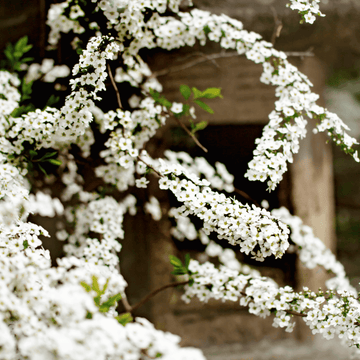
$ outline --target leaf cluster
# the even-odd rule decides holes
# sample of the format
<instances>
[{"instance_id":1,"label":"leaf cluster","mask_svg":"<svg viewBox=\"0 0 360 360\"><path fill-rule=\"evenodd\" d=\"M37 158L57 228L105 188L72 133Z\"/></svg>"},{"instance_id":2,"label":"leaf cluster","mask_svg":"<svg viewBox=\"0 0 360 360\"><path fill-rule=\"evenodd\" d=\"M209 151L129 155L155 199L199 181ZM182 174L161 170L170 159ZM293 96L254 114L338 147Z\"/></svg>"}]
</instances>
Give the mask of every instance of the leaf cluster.
<instances>
[{"instance_id":1,"label":"leaf cluster","mask_svg":"<svg viewBox=\"0 0 360 360\"><path fill-rule=\"evenodd\" d=\"M55 166L60 166L62 163L62 161L53 157L56 157L58 153L57 151L51 152L46 152L45 154L38 158L36 157L40 154L38 152L32 149L30 149L27 156L24 156L29 160L28 163L28 169L31 170L35 167L34 166L35 162L38 168L39 168L41 172L43 172L45 176L49 176L44 168L40 163L49 163Z\"/></svg>"},{"instance_id":2,"label":"leaf cluster","mask_svg":"<svg viewBox=\"0 0 360 360\"><path fill-rule=\"evenodd\" d=\"M28 44L28 37L24 36L18 40L15 44L8 43L4 51L5 57L6 55L6 60L1 63L1 68L9 68L11 72L17 71L21 71L21 65L30 62L35 59L31 57L24 57L24 54L28 52L33 46L30 44Z\"/></svg>"},{"instance_id":3,"label":"leaf cluster","mask_svg":"<svg viewBox=\"0 0 360 360\"><path fill-rule=\"evenodd\" d=\"M174 269L171 273L171 274L176 275L185 275L190 274L189 267L190 259L190 255L188 254L186 254L184 263L184 265L180 259L172 255L169 255L170 262Z\"/></svg>"},{"instance_id":4,"label":"leaf cluster","mask_svg":"<svg viewBox=\"0 0 360 360\"><path fill-rule=\"evenodd\" d=\"M98 307L99 311L103 313L107 313L110 309L112 307L116 305L117 303L121 298L121 294L117 294L111 297L103 303L101 300L102 295L104 295L108 285L109 279L107 280L102 289L100 288L97 277L96 276L92 276L92 284L90 285L84 282L81 282L81 284L87 292L89 292L93 291L97 294L94 296L94 302L97 307ZM121 320L117 320L121 323L125 321L125 318L122 316L118 316L122 319Z\"/></svg>"}]
</instances>

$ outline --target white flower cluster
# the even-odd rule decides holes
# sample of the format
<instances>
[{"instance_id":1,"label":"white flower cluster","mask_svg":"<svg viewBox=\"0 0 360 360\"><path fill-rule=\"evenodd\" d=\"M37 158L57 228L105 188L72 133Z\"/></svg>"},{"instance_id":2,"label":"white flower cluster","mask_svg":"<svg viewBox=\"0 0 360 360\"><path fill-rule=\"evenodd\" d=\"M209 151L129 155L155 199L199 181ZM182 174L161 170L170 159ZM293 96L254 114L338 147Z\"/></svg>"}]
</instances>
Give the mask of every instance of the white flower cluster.
<instances>
[{"instance_id":1,"label":"white flower cluster","mask_svg":"<svg viewBox=\"0 0 360 360\"><path fill-rule=\"evenodd\" d=\"M290 4L286 5L288 6L293 10L297 10L302 16L303 20L307 23L313 24L316 19L316 16L319 16L324 17L325 15L320 11L319 6L320 0L290 0Z\"/></svg>"},{"instance_id":2,"label":"white flower cluster","mask_svg":"<svg viewBox=\"0 0 360 360\"><path fill-rule=\"evenodd\" d=\"M51 198L51 196L40 191L35 194L37 195L31 194L29 195L30 207L29 212L39 214L40 216L44 216L53 217L56 215L63 215L64 208L62 204L58 198Z\"/></svg>"},{"instance_id":3,"label":"white flower cluster","mask_svg":"<svg viewBox=\"0 0 360 360\"><path fill-rule=\"evenodd\" d=\"M181 216L195 215L203 221L203 226L202 230L207 234L215 232L218 238L227 240L232 245L240 244L240 251L247 254L251 253L256 260L263 261L265 257L273 255L277 258L281 257L289 246L288 239L289 231L286 225L276 219L266 210L242 204L235 199L228 198L223 194L215 192L209 187L210 183L204 179L200 180L197 176L189 172L180 165L169 165L165 162L161 160L162 166L159 172L164 175L159 181L159 187L165 190L169 189L183 205L177 209L177 213L174 217Z\"/></svg>"},{"instance_id":4,"label":"white flower cluster","mask_svg":"<svg viewBox=\"0 0 360 360\"><path fill-rule=\"evenodd\" d=\"M243 264L237 260L235 251L229 248L225 249L218 244L213 241L208 239L208 244L205 250L205 254L211 257L217 257L222 265L223 264L226 268L237 271L242 274L248 275L248 274L254 277L261 275L259 271L250 267L249 265Z\"/></svg>"},{"instance_id":5,"label":"white flower cluster","mask_svg":"<svg viewBox=\"0 0 360 360\"><path fill-rule=\"evenodd\" d=\"M99 4L98 8L103 10L108 20L108 26L113 28L119 32L118 41L123 42L131 36L132 40L126 50L121 54L124 63L128 66L127 70L121 70L122 78L127 76L135 81L134 85L142 79L149 71L143 71L143 66L135 65L139 62L138 51L143 48L152 48L156 46L169 50L188 45L193 46L197 40L202 44L206 44L206 39L217 42L225 49L234 49L256 63L262 63L265 71L261 77L262 82L277 86L276 95L280 97L276 104L276 110L270 114L270 122L264 129L262 138L257 141L257 147L254 153L254 159L249 165L249 170L246 176L251 180L268 181L268 189L272 191L281 180L283 174L287 169L287 162L292 162L292 153L298 152L299 146L299 139L306 135L306 115L320 120L317 131L327 131L330 137L358 162L357 152L351 147L358 142L345 133L346 125L334 114L315 104L318 96L310 91L311 82L286 60L285 54L272 48L272 44L261 40L261 36L255 33L244 30L241 22L224 15L218 16L205 11L195 9L188 13L178 12L180 18L176 19L171 16L161 16L155 11L148 21L144 22L144 14L147 9L155 9L162 13L165 9L157 2L149 1L135 4L135 0L116 4L104 1ZM303 6L305 12L318 11L317 2L298 1L293 2L292 6ZM170 1L169 6L173 11L177 12L178 1Z\"/></svg>"},{"instance_id":6,"label":"white flower cluster","mask_svg":"<svg viewBox=\"0 0 360 360\"><path fill-rule=\"evenodd\" d=\"M1 276L0 281L0 328L1 332L0 343L1 359L8 360L25 357L34 360L41 358L47 359L53 357L60 360L110 359L139 360L145 355L150 358L205 360L200 350L189 348L179 348L180 337L157 330L146 319L138 318L124 327L108 313L102 313L96 305L93 298L94 294L86 292L79 282L89 283L94 273L98 278L100 287L104 286L106 279L99 271L99 266L91 267L74 258L65 258L59 261L59 268L50 268L50 262L37 250L32 253L26 250L0 259ZM107 279L107 292L102 298L103 303L111 295L118 292L123 293L126 284L120 275L116 275L120 278L115 282Z\"/></svg>"},{"instance_id":7,"label":"white flower cluster","mask_svg":"<svg viewBox=\"0 0 360 360\"><path fill-rule=\"evenodd\" d=\"M61 32L66 33L72 31L77 34L85 33L85 28L83 28L77 20L77 16L74 16L75 12L79 14L78 16L83 16L84 14L79 6L75 5L71 7L70 12L71 17L69 18L63 14L64 10L67 9L71 1L72 0L67 0L63 2L58 4L51 4L48 12L46 24L50 27L50 31L48 39L49 44L55 45L59 42Z\"/></svg>"},{"instance_id":8,"label":"white flower cluster","mask_svg":"<svg viewBox=\"0 0 360 360\"><path fill-rule=\"evenodd\" d=\"M66 65L58 65L54 66L54 59L43 59L42 63L41 65L37 63L33 63L28 67L27 72L25 78L26 84L41 78L45 82L53 83L57 78L67 77L70 73L70 68Z\"/></svg>"},{"instance_id":9,"label":"white flower cluster","mask_svg":"<svg viewBox=\"0 0 360 360\"><path fill-rule=\"evenodd\" d=\"M194 349L179 349L179 337L155 330L146 320L138 319L122 327L117 320L116 301L104 313L94 299L97 294L95 288L87 292L83 285L96 281L104 291L100 301L106 301L119 294L125 296L126 283L119 271L118 252L122 249L118 239L124 238L122 223L125 212L136 213L135 197L130 195L120 202L113 197L84 191L82 186L85 182L70 152L71 144L78 144L84 157L88 157L95 140L90 124L94 116L103 138L108 135L104 150L99 153L105 164L95 168L95 174L122 192L131 186L146 187L147 164L155 170L159 162L160 188L170 190L183 205L173 211L178 220L180 233L192 237L188 215L196 216L204 222L199 234L209 256L218 256L220 261L233 269L223 267L219 270L209 263L201 265L192 260L189 266L192 284L186 285L185 300L195 296L205 301L211 298L236 301L249 306L250 312L263 317L275 312L274 325L292 331L291 314L302 316L313 330L331 339L335 331L346 339L349 345L359 345L359 303L351 294L328 292L327 297L307 291L297 294L289 287L279 288L271 280L264 278L237 262L234 252L209 241L208 235L212 232L260 262L270 254L280 258L288 247L289 228L266 210L246 205L210 189L233 191L233 178L222 164L217 163L214 170L203 158L191 159L183 153L166 152L167 161L154 160L143 150L147 142L164 123L169 111L147 95L151 88L161 92L161 87L139 55L141 49L159 47L169 50L196 43L205 44L207 39L218 42L223 49L234 49L256 63L263 63L264 71L260 81L277 86L276 94L279 98L262 138L257 141L257 148L247 176L252 180L268 180L269 189L275 188L292 157L298 150L298 140L306 135L304 115L319 119L317 131L328 131L331 137L357 160L357 153L351 148L355 141L344 132L345 126L339 118L314 103L318 97L310 91L311 82L287 62L284 54L275 50L257 34L243 30L242 23L223 15L218 16L196 9L188 13L179 12L180 0L91 0L97 16L103 15L108 27L102 31L117 33L114 38L101 35L100 25L92 21L89 25L89 34L96 34L88 42L72 72L75 78L70 81L72 91L61 108L38 109L18 117L10 116L20 103L19 80L15 75L0 70L0 221L0 359L110 359L139 360L145 358L158 358L168 360L204 360L202 353ZM29 143L35 150L52 147L59 150L61 178L66 187L61 196L62 201L72 201L65 209L67 224L56 235L61 240L68 240L64 247L67 256L57 260L58 267L51 267L50 254L41 247L40 235L49 235L42 227L25 222L30 211L52 214L62 210L59 203L40 193L29 195L26 165ZM118 59L122 67L116 71L115 81L127 81L143 95L135 101L133 112L120 109L103 112L94 102L102 100L97 93L106 89L107 61ZM49 41L53 46L58 42L61 32L79 34L85 32L84 24L91 21L92 14L84 14L84 2L67 1L51 5L47 23L50 27ZM341 270L326 251L314 241L311 232L299 224L301 229L296 241L302 244L305 261L323 264L330 259L332 270L341 275ZM144 208L156 220L162 215L159 203L153 196ZM56 74L51 61L44 61L39 70L50 82ZM309 241L322 251L323 258L314 258ZM316 0L298 11L315 13ZM34 80L38 75L35 66L29 70L28 79ZM177 114L183 107L174 102L171 110ZM168 8L177 16L164 16ZM72 44L80 47L79 39Z\"/></svg>"},{"instance_id":10,"label":"white flower cluster","mask_svg":"<svg viewBox=\"0 0 360 360\"><path fill-rule=\"evenodd\" d=\"M164 155L168 160L168 164L181 164L187 171L192 173L201 178L205 178L209 182L211 187L218 190L224 190L229 193L234 192L233 180L234 182L234 176L229 173L226 168L224 164L217 162L215 164L215 168L208 163L206 159L202 157L198 157L192 158L188 153L184 152L176 152L169 150L165 150Z\"/></svg>"},{"instance_id":11,"label":"white flower cluster","mask_svg":"<svg viewBox=\"0 0 360 360\"><path fill-rule=\"evenodd\" d=\"M5 121L5 116L11 114L18 106L21 96L17 88L20 84L20 81L16 75L12 74L7 71L1 70L0 73L0 117L1 129L9 125ZM4 135L2 130L1 135Z\"/></svg>"},{"instance_id":12,"label":"white flower cluster","mask_svg":"<svg viewBox=\"0 0 360 360\"><path fill-rule=\"evenodd\" d=\"M211 299L226 301L239 301L241 306L248 306L250 313L264 318L274 313L273 327L284 327L286 331L291 332L296 324L290 320L295 316L303 317L304 322L312 329L313 334L320 333L327 339L333 339L336 333L349 346L355 346L360 345L360 325L358 321L360 309L359 301L348 292L343 290L334 291L329 289L325 294L321 292L317 294L304 287L303 292L296 293L290 286L279 288L272 279L250 275L242 275L235 271L222 266L218 269L211 263L200 264L192 259L189 266L190 283L185 286L185 294L181 297L186 303L195 296L201 301L207 301Z\"/></svg>"},{"instance_id":13,"label":"white flower cluster","mask_svg":"<svg viewBox=\"0 0 360 360\"><path fill-rule=\"evenodd\" d=\"M107 196L103 198L96 198L75 207L67 207L65 213L66 218L69 223L73 224L73 230L71 234L61 231L59 235L62 240L68 239L68 243L64 245L64 250L69 256L84 257L86 261L91 263L109 266L111 269L115 269L119 262L119 260L116 254L121 251L121 244L117 241L124 238L124 232L122 226L123 218L128 209L135 205L136 200L133 195L129 195L121 202L117 202L113 197ZM101 241L90 237L89 232L100 234Z\"/></svg>"},{"instance_id":14,"label":"white flower cluster","mask_svg":"<svg viewBox=\"0 0 360 360\"><path fill-rule=\"evenodd\" d=\"M291 232L291 239L298 247L298 254L301 261L307 268L312 269L317 266L321 266L335 274L336 276L326 281L327 288L337 290L345 290L354 296L357 294L356 289L351 286L345 272L344 266L338 261L337 261L335 256L325 245L319 238L315 237L312 228L304 224L300 218L291 214L284 206L279 209L275 209L271 211L272 215L278 218L286 224L290 226Z\"/></svg>"}]
</instances>

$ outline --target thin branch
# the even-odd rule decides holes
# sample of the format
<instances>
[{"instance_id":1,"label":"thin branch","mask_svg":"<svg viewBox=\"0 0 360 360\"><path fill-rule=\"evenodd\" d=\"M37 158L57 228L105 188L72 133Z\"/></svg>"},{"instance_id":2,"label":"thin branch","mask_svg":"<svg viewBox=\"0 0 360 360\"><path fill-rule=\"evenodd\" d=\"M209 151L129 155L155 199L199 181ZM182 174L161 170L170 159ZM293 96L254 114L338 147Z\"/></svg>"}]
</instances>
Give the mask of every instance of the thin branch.
<instances>
[{"instance_id":1,"label":"thin branch","mask_svg":"<svg viewBox=\"0 0 360 360\"><path fill-rule=\"evenodd\" d=\"M184 285L188 284L189 282L189 280L186 281L178 282L168 284L161 287L153 291L149 294L143 299L133 306L131 308L131 312L136 310L136 309L140 307L148 301L154 296L160 292L168 288Z\"/></svg>"},{"instance_id":2,"label":"thin branch","mask_svg":"<svg viewBox=\"0 0 360 360\"><path fill-rule=\"evenodd\" d=\"M132 309L131 305L129 303L125 294L124 293L121 297L121 301L126 311L127 312L131 313Z\"/></svg>"},{"instance_id":3,"label":"thin branch","mask_svg":"<svg viewBox=\"0 0 360 360\"><path fill-rule=\"evenodd\" d=\"M235 51L230 52L222 52L209 55L202 55L205 57L191 61L184 64L171 67L163 69L156 71L154 71L150 77L157 77L164 76L170 73L181 71L202 63L209 61L214 62L215 59L226 58L230 57L241 56ZM314 56L312 48L306 51L296 51L284 52L287 56L296 57L310 57ZM219 67L216 63L214 64Z\"/></svg>"},{"instance_id":4,"label":"thin branch","mask_svg":"<svg viewBox=\"0 0 360 360\"><path fill-rule=\"evenodd\" d=\"M208 151L198 140L194 134L181 122L181 120L175 117L175 118L178 123L187 133L194 141L203 151L207 153Z\"/></svg>"},{"instance_id":5,"label":"thin branch","mask_svg":"<svg viewBox=\"0 0 360 360\"><path fill-rule=\"evenodd\" d=\"M111 82L116 93L117 101L120 109L122 109L122 105L119 91L113 77L109 63L108 62L107 67L108 71Z\"/></svg>"},{"instance_id":6,"label":"thin branch","mask_svg":"<svg viewBox=\"0 0 360 360\"><path fill-rule=\"evenodd\" d=\"M278 18L277 13L274 7L272 5L271 7L271 11L272 9L275 25L271 39L272 46L273 45L274 45L276 41L276 37L277 39L280 35L283 25L280 19Z\"/></svg>"},{"instance_id":7,"label":"thin branch","mask_svg":"<svg viewBox=\"0 0 360 360\"><path fill-rule=\"evenodd\" d=\"M164 176L153 167L150 164L146 163L138 154L137 159L142 162L148 167L154 171L159 177L163 177Z\"/></svg>"},{"instance_id":8,"label":"thin branch","mask_svg":"<svg viewBox=\"0 0 360 360\"><path fill-rule=\"evenodd\" d=\"M202 63L209 61L213 61L216 59L230 57L238 56L240 55L236 52L220 52L222 53L217 53L209 55L204 55L204 57L199 59L194 60L184 64L172 67L166 68L158 71L152 72L154 73L150 76L153 77L157 77L166 75L171 72L176 72L184 70L196 65Z\"/></svg>"},{"instance_id":9,"label":"thin branch","mask_svg":"<svg viewBox=\"0 0 360 360\"><path fill-rule=\"evenodd\" d=\"M258 207L262 207L261 205L257 203L257 201L252 198L246 193L243 191L236 188L233 190L244 198L252 202L253 203Z\"/></svg>"},{"instance_id":10,"label":"thin branch","mask_svg":"<svg viewBox=\"0 0 360 360\"><path fill-rule=\"evenodd\" d=\"M307 57L312 57L316 55L313 52L313 47L311 47L307 50L302 52L301 51L297 52L298 51L289 52L285 52L285 54L289 57L302 57L300 58Z\"/></svg>"}]
</instances>

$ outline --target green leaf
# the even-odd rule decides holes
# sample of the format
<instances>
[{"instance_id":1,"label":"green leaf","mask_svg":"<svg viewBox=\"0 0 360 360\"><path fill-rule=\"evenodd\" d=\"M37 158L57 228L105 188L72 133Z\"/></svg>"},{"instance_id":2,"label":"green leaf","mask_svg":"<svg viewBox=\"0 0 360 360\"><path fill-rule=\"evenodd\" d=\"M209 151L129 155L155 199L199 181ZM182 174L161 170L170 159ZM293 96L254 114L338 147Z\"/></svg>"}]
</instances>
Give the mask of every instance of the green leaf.
<instances>
[{"instance_id":1,"label":"green leaf","mask_svg":"<svg viewBox=\"0 0 360 360\"><path fill-rule=\"evenodd\" d=\"M30 104L25 106L21 106L18 108L14 109L12 113L11 112L11 116L15 118L15 117L19 117L21 115L25 113L27 113L34 110L35 108L33 104Z\"/></svg>"},{"instance_id":2,"label":"green leaf","mask_svg":"<svg viewBox=\"0 0 360 360\"><path fill-rule=\"evenodd\" d=\"M116 317L116 319L120 324L124 326L128 323L129 323L133 321L133 317L132 317L131 313L126 313L122 314Z\"/></svg>"},{"instance_id":3,"label":"green leaf","mask_svg":"<svg viewBox=\"0 0 360 360\"><path fill-rule=\"evenodd\" d=\"M210 27L207 25L205 25L204 30L203 28L205 35L206 33L206 35L210 33L211 31Z\"/></svg>"},{"instance_id":4,"label":"green leaf","mask_svg":"<svg viewBox=\"0 0 360 360\"><path fill-rule=\"evenodd\" d=\"M39 169L46 175L44 176L48 176L48 175L45 169L39 164L38 165Z\"/></svg>"},{"instance_id":5,"label":"green leaf","mask_svg":"<svg viewBox=\"0 0 360 360\"><path fill-rule=\"evenodd\" d=\"M31 159L35 156L39 154L34 150L30 149L29 152Z\"/></svg>"},{"instance_id":6,"label":"green leaf","mask_svg":"<svg viewBox=\"0 0 360 360\"><path fill-rule=\"evenodd\" d=\"M60 100L60 97L56 96L53 93L48 100L43 110L45 110L46 107L50 107L55 104Z\"/></svg>"},{"instance_id":7,"label":"green leaf","mask_svg":"<svg viewBox=\"0 0 360 360\"><path fill-rule=\"evenodd\" d=\"M160 97L160 94L158 92L151 89L150 90L150 94L156 102L168 108L170 108L172 105L173 104L169 101L163 96Z\"/></svg>"},{"instance_id":8,"label":"green leaf","mask_svg":"<svg viewBox=\"0 0 360 360\"><path fill-rule=\"evenodd\" d=\"M180 87L180 91L183 97L187 100L188 100L191 95L191 90L189 86L185 85L181 85Z\"/></svg>"},{"instance_id":9,"label":"green leaf","mask_svg":"<svg viewBox=\"0 0 360 360\"><path fill-rule=\"evenodd\" d=\"M91 312L88 311L86 317L86 319L92 319L92 317L93 317Z\"/></svg>"},{"instance_id":10,"label":"green leaf","mask_svg":"<svg viewBox=\"0 0 360 360\"><path fill-rule=\"evenodd\" d=\"M44 162L48 162L54 165L59 166L63 163L62 162L61 160L53 159L48 159L44 160Z\"/></svg>"},{"instance_id":11,"label":"green leaf","mask_svg":"<svg viewBox=\"0 0 360 360\"><path fill-rule=\"evenodd\" d=\"M98 281L96 276L93 275L92 278L92 288L95 292L99 294L100 292L101 294L101 291L99 287Z\"/></svg>"},{"instance_id":12,"label":"green leaf","mask_svg":"<svg viewBox=\"0 0 360 360\"><path fill-rule=\"evenodd\" d=\"M89 285L86 283L82 281L82 282L79 283L84 287L84 289L88 292L90 292L92 290L90 285Z\"/></svg>"},{"instance_id":13,"label":"green leaf","mask_svg":"<svg viewBox=\"0 0 360 360\"><path fill-rule=\"evenodd\" d=\"M203 90L202 95L201 97L210 99L219 97L222 98L224 97L221 94L221 88L217 88L213 87L211 88L207 88L204 92Z\"/></svg>"},{"instance_id":14,"label":"green leaf","mask_svg":"<svg viewBox=\"0 0 360 360\"><path fill-rule=\"evenodd\" d=\"M20 60L24 63L27 62L30 62L34 60L34 58L32 57L27 57Z\"/></svg>"},{"instance_id":15,"label":"green leaf","mask_svg":"<svg viewBox=\"0 0 360 360\"><path fill-rule=\"evenodd\" d=\"M192 129L191 133L193 134L198 131L201 130L202 130L207 127L208 124L207 121L202 121L200 122L195 124Z\"/></svg>"},{"instance_id":16,"label":"green leaf","mask_svg":"<svg viewBox=\"0 0 360 360\"><path fill-rule=\"evenodd\" d=\"M99 310L102 312L107 312L111 306L114 306L121 298L121 294L117 294L111 297L99 307Z\"/></svg>"},{"instance_id":17,"label":"green leaf","mask_svg":"<svg viewBox=\"0 0 360 360\"><path fill-rule=\"evenodd\" d=\"M29 246L28 241L27 240L23 241L24 250L25 248L26 250Z\"/></svg>"},{"instance_id":18,"label":"green leaf","mask_svg":"<svg viewBox=\"0 0 360 360\"><path fill-rule=\"evenodd\" d=\"M178 258L172 255L169 255L170 263L175 267L182 267L182 261Z\"/></svg>"},{"instance_id":19,"label":"green leaf","mask_svg":"<svg viewBox=\"0 0 360 360\"><path fill-rule=\"evenodd\" d=\"M20 59L22 57L23 53L20 51L15 51L13 54L14 58L16 59Z\"/></svg>"},{"instance_id":20,"label":"green leaf","mask_svg":"<svg viewBox=\"0 0 360 360\"><path fill-rule=\"evenodd\" d=\"M194 100L194 102L204 110L211 114L215 113L214 112L208 105L203 102L199 100Z\"/></svg>"},{"instance_id":21,"label":"green leaf","mask_svg":"<svg viewBox=\"0 0 360 360\"><path fill-rule=\"evenodd\" d=\"M177 268L176 268L170 273L173 275L183 275L187 274L187 270L185 268L181 267Z\"/></svg>"},{"instance_id":22,"label":"green leaf","mask_svg":"<svg viewBox=\"0 0 360 360\"><path fill-rule=\"evenodd\" d=\"M23 53L23 54L27 52L31 49L32 49L33 45L30 44L26 46L22 49ZM24 62L23 58L21 61Z\"/></svg>"},{"instance_id":23,"label":"green leaf","mask_svg":"<svg viewBox=\"0 0 360 360\"><path fill-rule=\"evenodd\" d=\"M57 151L53 151L55 152L50 152L45 154L40 160L41 161L43 160L54 156L57 155Z\"/></svg>"},{"instance_id":24,"label":"green leaf","mask_svg":"<svg viewBox=\"0 0 360 360\"><path fill-rule=\"evenodd\" d=\"M200 98L202 95L202 91L198 90L197 88L193 87L192 90L194 95L194 99Z\"/></svg>"},{"instance_id":25,"label":"green leaf","mask_svg":"<svg viewBox=\"0 0 360 360\"><path fill-rule=\"evenodd\" d=\"M4 52L5 56L12 62L14 59L13 53L8 49L5 49Z\"/></svg>"},{"instance_id":26,"label":"green leaf","mask_svg":"<svg viewBox=\"0 0 360 360\"><path fill-rule=\"evenodd\" d=\"M15 47L15 51L19 51L19 52L23 50L27 44L28 40L28 38L29 37L25 36L23 37L16 42Z\"/></svg>"}]
</instances>

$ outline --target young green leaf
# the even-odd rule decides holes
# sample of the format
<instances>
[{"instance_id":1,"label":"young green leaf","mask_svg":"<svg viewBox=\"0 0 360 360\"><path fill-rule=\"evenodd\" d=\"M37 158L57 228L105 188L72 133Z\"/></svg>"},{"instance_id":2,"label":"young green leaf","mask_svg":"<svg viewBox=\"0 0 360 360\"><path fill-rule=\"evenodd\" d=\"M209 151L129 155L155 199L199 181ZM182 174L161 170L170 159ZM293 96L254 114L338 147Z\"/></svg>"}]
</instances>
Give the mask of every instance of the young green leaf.
<instances>
[{"instance_id":1,"label":"young green leaf","mask_svg":"<svg viewBox=\"0 0 360 360\"><path fill-rule=\"evenodd\" d=\"M91 291L91 286L84 282L80 282L80 283L88 293L89 292Z\"/></svg>"},{"instance_id":2,"label":"young green leaf","mask_svg":"<svg viewBox=\"0 0 360 360\"><path fill-rule=\"evenodd\" d=\"M207 127L208 124L207 121L202 121L200 122L195 124L192 129L191 133L193 134L198 131L201 130L202 130Z\"/></svg>"},{"instance_id":3,"label":"young green leaf","mask_svg":"<svg viewBox=\"0 0 360 360\"><path fill-rule=\"evenodd\" d=\"M53 152L46 153L43 157L42 155L42 158L39 160L42 161L46 159L54 156L57 155L57 151L55 151Z\"/></svg>"},{"instance_id":4,"label":"young green leaf","mask_svg":"<svg viewBox=\"0 0 360 360\"><path fill-rule=\"evenodd\" d=\"M176 268L170 273L173 275L183 275L187 274L187 270L183 267L178 267L180 268Z\"/></svg>"},{"instance_id":5,"label":"young green leaf","mask_svg":"<svg viewBox=\"0 0 360 360\"><path fill-rule=\"evenodd\" d=\"M194 102L204 110L211 114L215 113L214 112L208 105L203 102L199 100L194 100Z\"/></svg>"},{"instance_id":6,"label":"young green leaf","mask_svg":"<svg viewBox=\"0 0 360 360\"><path fill-rule=\"evenodd\" d=\"M197 88L193 87L192 90L194 95L194 99L197 99L201 97L202 95L202 91L198 90Z\"/></svg>"},{"instance_id":7,"label":"young green leaf","mask_svg":"<svg viewBox=\"0 0 360 360\"><path fill-rule=\"evenodd\" d=\"M129 323L133 321L133 317L132 317L131 313L126 313L122 314L116 317L116 319L120 324L124 326L128 323Z\"/></svg>"},{"instance_id":8,"label":"young green leaf","mask_svg":"<svg viewBox=\"0 0 360 360\"><path fill-rule=\"evenodd\" d=\"M204 92L203 90L202 95L201 97L210 99L219 97L222 98L224 97L221 94L221 88L217 88L211 87L213 88L207 88Z\"/></svg>"},{"instance_id":9,"label":"young green leaf","mask_svg":"<svg viewBox=\"0 0 360 360\"><path fill-rule=\"evenodd\" d=\"M28 38L29 37L25 36L23 37L16 42L15 47L15 51L17 51L22 52L26 45L27 45Z\"/></svg>"},{"instance_id":10,"label":"young green leaf","mask_svg":"<svg viewBox=\"0 0 360 360\"><path fill-rule=\"evenodd\" d=\"M183 97L187 100L188 100L191 95L191 90L189 86L185 85L181 85L180 87L180 91Z\"/></svg>"},{"instance_id":11,"label":"young green leaf","mask_svg":"<svg viewBox=\"0 0 360 360\"><path fill-rule=\"evenodd\" d=\"M96 293L100 294L101 292L100 288L99 287L98 281L96 276L92 276L92 288Z\"/></svg>"},{"instance_id":12,"label":"young green leaf","mask_svg":"<svg viewBox=\"0 0 360 360\"><path fill-rule=\"evenodd\" d=\"M169 255L170 263L175 267L182 267L182 261L178 258L172 255Z\"/></svg>"},{"instance_id":13,"label":"young green leaf","mask_svg":"<svg viewBox=\"0 0 360 360\"><path fill-rule=\"evenodd\" d=\"M121 294L117 294L111 297L106 301L102 304L100 305L99 310L102 312L108 312L108 311L110 307L115 305L121 298Z\"/></svg>"},{"instance_id":14,"label":"young green leaf","mask_svg":"<svg viewBox=\"0 0 360 360\"><path fill-rule=\"evenodd\" d=\"M54 165L59 166L63 163L62 162L61 160L53 159L45 159L44 162L48 162Z\"/></svg>"},{"instance_id":15,"label":"young green leaf","mask_svg":"<svg viewBox=\"0 0 360 360\"><path fill-rule=\"evenodd\" d=\"M38 165L39 169L43 172L45 176L49 176L48 175L45 169L39 164Z\"/></svg>"}]
</instances>

